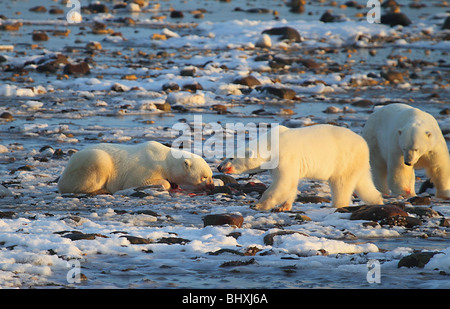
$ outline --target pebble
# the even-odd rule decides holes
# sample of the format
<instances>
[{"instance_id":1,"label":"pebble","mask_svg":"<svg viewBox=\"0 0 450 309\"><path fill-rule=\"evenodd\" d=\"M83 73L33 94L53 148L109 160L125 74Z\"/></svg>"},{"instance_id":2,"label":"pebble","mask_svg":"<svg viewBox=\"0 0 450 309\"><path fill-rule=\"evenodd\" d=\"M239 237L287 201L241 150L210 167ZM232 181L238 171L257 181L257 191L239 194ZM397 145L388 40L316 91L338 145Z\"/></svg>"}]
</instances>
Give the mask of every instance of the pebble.
<instances>
[{"instance_id":1,"label":"pebble","mask_svg":"<svg viewBox=\"0 0 450 309\"><path fill-rule=\"evenodd\" d=\"M378 221L389 217L398 216L402 216L407 217L409 214L397 206L393 205L365 205L367 206L362 206L352 212L350 220L365 220Z\"/></svg>"},{"instance_id":2,"label":"pebble","mask_svg":"<svg viewBox=\"0 0 450 309\"><path fill-rule=\"evenodd\" d=\"M264 30L261 34L275 35L280 36L280 40L287 40L291 42L302 42L303 40L299 32L295 29L291 27L275 27L273 28Z\"/></svg>"},{"instance_id":3,"label":"pebble","mask_svg":"<svg viewBox=\"0 0 450 309\"><path fill-rule=\"evenodd\" d=\"M215 214L211 215L208 215L204 217L203 216L203 220L204 226L213 225L226 225L226 224L240 228L242 225L244 220L243 216L236 214Z\"/></svg>"},{"instance_id":4,"label":"pebble","mask_svg":"<svg viewBox=\"0 0 450 309\"><path fill-rule=\"evenodd\" d=\"M33 32L32 36L32 40L35 41L48 41L49 39L48 34L47 36L46 32L40 31L36 31L38 32Z\"/></svg>"},{"instance_id":5,"label":"pebble","mask_svg":"<svg viewBox=\"0 0 450 309\"><path fill-rule=\"evenodd\" d=\"M70 63L65 66L63 70L64 74L81 75L85 75L90 73L90 69L89 65L85 62L80 62L82 63L74 64L70 64Z\"/></svg>"},{"instance_id":6,"label":"pebble","mask_svg":"<svg viewBox=\"0 0 450 309\"><path fill-rule=\"evenodd\" d=\"M293 90L289 88L284 87L268 86L264 86L262 89L263 92L266 92L270 94L280 98L283 99L291 100L295 98L296 94L297 93Z\"/></svg>"}]
</instances>

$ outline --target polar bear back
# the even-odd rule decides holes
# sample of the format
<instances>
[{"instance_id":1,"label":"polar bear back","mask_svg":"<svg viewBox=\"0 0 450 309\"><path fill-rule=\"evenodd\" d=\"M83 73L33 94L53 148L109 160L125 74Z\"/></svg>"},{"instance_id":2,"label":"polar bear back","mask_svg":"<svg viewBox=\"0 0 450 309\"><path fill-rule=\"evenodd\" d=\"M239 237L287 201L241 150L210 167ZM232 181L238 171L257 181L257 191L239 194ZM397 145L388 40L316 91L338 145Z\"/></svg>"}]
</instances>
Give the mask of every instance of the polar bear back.
<instances>
[{"instance_id":1,"label":"polar bear back","mask_svg":"<svg viewBox=\"0 0 450 309\"><path fill-rule=\"evenodd\" d=\"M360 168L368 165L369 150L365 140L360 136L348 129L331 125L315 125L313 126L289 130L280 135L280 150L285 149L289 149L292 151L280 151L280 164L283 162L293 162L296 156L300 161L301 177L323 180L327 180L331 177L340 177L343 172L347 173L355 168Z\"/></svg>"}]
</instances>

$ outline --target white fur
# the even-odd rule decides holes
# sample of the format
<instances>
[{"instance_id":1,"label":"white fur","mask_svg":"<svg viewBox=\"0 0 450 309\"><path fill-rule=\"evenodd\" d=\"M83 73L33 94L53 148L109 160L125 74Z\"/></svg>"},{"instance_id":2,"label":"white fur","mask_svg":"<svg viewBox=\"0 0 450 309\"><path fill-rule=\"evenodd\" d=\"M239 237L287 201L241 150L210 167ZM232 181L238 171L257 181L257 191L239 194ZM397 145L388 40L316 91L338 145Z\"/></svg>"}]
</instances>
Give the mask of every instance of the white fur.
<instances>
[{"instance_id":1,"label":"white fur","mask_svg":"<svg viewBox=\"0 0 450 309\"><path fill-rule=\"evenodd\" d=\"M304 178L328 181L332 192L332 206L337 207L348 206L353 192L356 190L362 200L369 204L383 204L381 193L376 190L371 177L369 161L369 149L364 139L349 129L328 125L315 125L315 126L293 129L280 130L279 139L279 163L277 167L270 170L272 178L272 183L262 196L254 208L262 210L269 210L276 206L282 205L277 209L283 211L290 210L297 195L298 180ZM229 173L246 173L257 170L264 160L257 157L253 159L242 158L226 159L218 168Z\"/></svg>"},{"instance_id":2,"label":"white fur","mask_svg":"<svg viewBox=\"0 0 450 309\"><path fill-rule=\"evenodd\" d=\"M428 176L436 188L436 197L450 198L450 158L446 143L438 124L432 115L404 104L391 104L376 111L370 116L364 128L363 135L370 147L370 159L375 185L382 192L386 194L400 195L407 197L416 195L415 190L415 176L414 169L425 169Z\"/></svg>"},{"instance_id":3,"label":"white fur","mask_svg":"<svg viewBox=\"0 0 450 309\"><path fill-rule=\"evenodd\" d=\"M166 189L170 189L170 183L175 183L181 185L192 185L199 189L213 187L212 171L206 162L200 156L167 147L157 142L153 141L135 145L98 144L86 148L72 155L58 183L59 193L111 193L128 188L149 185L161 185Z\"/></svg>"}]
</instances>

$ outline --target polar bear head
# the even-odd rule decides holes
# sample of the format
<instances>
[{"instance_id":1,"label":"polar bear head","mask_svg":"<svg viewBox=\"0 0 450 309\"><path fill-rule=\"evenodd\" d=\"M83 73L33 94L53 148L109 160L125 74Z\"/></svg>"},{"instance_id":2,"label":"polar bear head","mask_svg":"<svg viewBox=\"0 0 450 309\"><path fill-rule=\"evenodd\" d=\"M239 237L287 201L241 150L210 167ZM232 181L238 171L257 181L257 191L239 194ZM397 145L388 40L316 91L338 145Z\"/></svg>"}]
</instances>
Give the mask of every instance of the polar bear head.
<instances>
[{"instance_id":1,"label":"polar bear head","mask_svg":"<svg viewBox=\"0 0 450 309\"><path fill-rule=\"evenodd\" d=\"M219 172L231 174L252 173L256 173L261 171L261 165L267 160L264 160L260 157L256 156L256 152L250 149L245 149L245 157L240 157L226 158L217 168Z\"/></svg>"},{"instance_id":2,"label":"polar bear head","mask_svg":"<svg viewBox=\"0 0 450 309\"><path fill-rule=\"evenodd\" d=\"M398 130L399 140L399 146L403 153L404 160L404 164L410 166L414 166L421 157L426 153L433 149L436 139L433 129L428 126L423 122L416 122L418 123L409 124Z\"/></svg>"},{"instance_id":3,"label":"polar bear head","mask_svg":"<svg viewBox=\"0 0 450 309\"><path fill-rule=\"evenodd\" d=\"M181 158L177 159L177 166L173 167L173 171L172 178L170 181L181 185L186 185L196 187L194 188L204 190L202 189L210 190L214 189L214 183L212 177L213 174L211 169L204 159L196 155L192 155L188 158Z\"/></svg>"}]
</instances>

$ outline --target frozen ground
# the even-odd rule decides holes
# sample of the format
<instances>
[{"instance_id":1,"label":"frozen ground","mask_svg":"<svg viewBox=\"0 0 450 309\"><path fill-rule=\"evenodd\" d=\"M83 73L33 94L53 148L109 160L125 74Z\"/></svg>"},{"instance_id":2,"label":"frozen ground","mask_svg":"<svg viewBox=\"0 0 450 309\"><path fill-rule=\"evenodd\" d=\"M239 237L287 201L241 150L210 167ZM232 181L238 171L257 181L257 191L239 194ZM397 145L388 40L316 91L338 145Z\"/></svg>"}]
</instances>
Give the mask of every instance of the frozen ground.
<instances>
[{"instance_id":1,"label":"frozen ground","mask_svg":"<svg viewBox=\"0 0 450 309\"><path fill-rule=\"evenodd\" d=\"M358 134L374 105L401 101L423 109L435 115L448 141L450 129L449 116L441 112L449 107L449 32L440 29L446 15L440 1L428 1L422 9L410 9L408 1L398 1L413 21L409 27L369 24L364 17L366 10L315 2L306 5L306 13L293 15L282 1L228 1L163 1L157 10L151 0L147 12L133 13L117 10L102 14L82 12L83 24L67 24L64 14L35 13L28 10L37 4L30 1L1 1L2 25L22 23L17 31L0 30L0 46L13 45L13 51L1 51L0 114L8 112L0 120L0 182L14 195L0 198L0 288L64 287L85 288L444 288L450 288L450 261L449 228L441 223L450 217L450 203L431 197L431 205L415 207L432 208L429 216L409 215L422 219L422 225L410 228L350 219L350 213L338 213L327 203L295 203L291 213L256 212L248 207L258 199L258 193L204 195L184 191L169 193L152 188L124 191L114 195L78 196L58 194L55 181L62 172L71 152L97 142L131 143L156 140L170 144L178 135L170 129L178 122L192 123L195 115L202 115L202 123L279 123L293 127L316 123L333 123L348 127ZM287 25L297 29L303 38L302 42L281 42L271 35L271 48L254 47L264 29ZM38 68L58 55L65 55L70 63L89 62L91 74L82 76L64 75L62 63L54 72L38 72ZM295 91L296 97L288 99L233 83L236 79L251 74L265 86L287 87ZM203 225L203 216L222 213L239 214L245 218L242 227ZM397 268L401 257L422 251L438 251L423 268ZM330 197L326 184L306 180L299 183L299 194ZM367 276L371 259L379 262L381 283L368 283ZM235 8L269 7L279 12L279 20L272 14L237 12ZM328 9L345 16L342 22L322 23L318 19ZM203 89L167 92L161 89L171 81L183 88L198 82ZM262 173L248 180L245 175L234 175L242 185L252 181L270 184L270 175ZM403 82L388 82L384 74L390 70L403 73ZM34 30L43 30L49 34L49 41L38 42L31 39ZM168 6L184 11L185 18L179 20L169 17ZM94 34L94 21L113 31L108 34ZM53 1L40 1L48 10L53 6L69 11L64 5ZM189 10L205 8L204 18L196 19ZM266 236L282 231L299 232L275 236L271 243ZM89 42L100 42L101 49L87 49ZM214 171L221 158L207 159ZM68 30L68 36L55 36L53 30ZM79 282L71 277L79 267L82 274ZM159 109L166 101L172 106L170 112ZM419 171L417 186L427 179ZM206 125L205 139L214 138ZM154 34L166 34L166 40L158 40ZM124 23L124 17L131 17L136 23ZM365 105L353 104L363 99L371 101ZM155 20L151 16L166 16L165 21ZM139 237L139 245L130 236ZM110 10L115 4L106 2Z\"/></svg>"}]
</instances>

